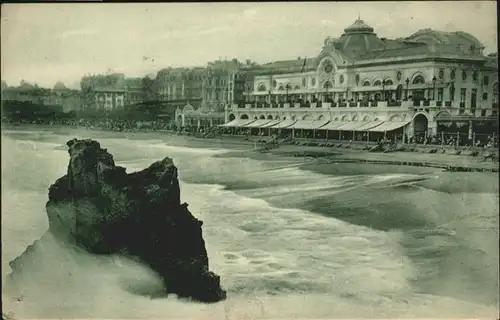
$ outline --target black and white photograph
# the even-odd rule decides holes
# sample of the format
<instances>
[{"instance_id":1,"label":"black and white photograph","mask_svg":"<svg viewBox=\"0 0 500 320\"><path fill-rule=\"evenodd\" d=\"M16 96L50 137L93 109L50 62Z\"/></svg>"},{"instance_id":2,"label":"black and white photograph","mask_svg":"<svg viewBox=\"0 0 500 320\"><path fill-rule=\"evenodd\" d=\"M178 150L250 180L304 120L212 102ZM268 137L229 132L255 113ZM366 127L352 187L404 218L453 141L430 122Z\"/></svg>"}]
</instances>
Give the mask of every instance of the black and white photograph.
<instances>
[{"instance_id":1,"label":"black and white photograph","mask_svg":"<svg viewBox=\"0 0 500 320\"><path fill-rule=\"evenodd\" d=\"M205 319L218 320L285 319L499 319L499 111L497 1L353 1L331 2L271 2L145 2L3 3L1 9L1 165L2 319Z\"/></svg>"}]
</instances>

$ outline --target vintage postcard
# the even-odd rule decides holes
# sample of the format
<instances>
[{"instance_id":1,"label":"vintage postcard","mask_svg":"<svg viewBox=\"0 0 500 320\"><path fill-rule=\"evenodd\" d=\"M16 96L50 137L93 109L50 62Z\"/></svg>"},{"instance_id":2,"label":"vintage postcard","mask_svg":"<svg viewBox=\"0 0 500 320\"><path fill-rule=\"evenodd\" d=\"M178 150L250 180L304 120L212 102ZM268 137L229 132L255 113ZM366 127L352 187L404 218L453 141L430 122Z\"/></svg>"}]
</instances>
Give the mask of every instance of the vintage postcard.
<instances>
[{"instance_id":1,"label":"vintage postcard","mask_svg":"<svg viewBox=\"0 0 500 320\"><path fill-rule=\"evenodd\" d=\"M3 319L489 319L499 318L498 38L496 1L379 1L373 2L31 3L1 5L2 295Z\"/></svg>"}]
</instances>

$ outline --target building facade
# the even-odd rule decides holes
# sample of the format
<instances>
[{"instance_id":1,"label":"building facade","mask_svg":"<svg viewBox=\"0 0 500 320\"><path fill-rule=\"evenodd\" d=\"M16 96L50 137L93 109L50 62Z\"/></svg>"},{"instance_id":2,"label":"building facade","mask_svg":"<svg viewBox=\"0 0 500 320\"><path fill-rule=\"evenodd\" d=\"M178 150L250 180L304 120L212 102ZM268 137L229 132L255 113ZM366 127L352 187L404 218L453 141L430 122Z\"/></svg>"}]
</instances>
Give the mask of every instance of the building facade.
<instances>
[{"instance_id":1,"label":"building facade","mask_svg":"<svg viewBox=\"0 0 500 320\"><path fill-rule=\"evenodd\" d=\"M471 130L475 121L496 121L498 117L498 60L496 55L485 56L483 52L484 46L473 36L464 32L444 32L427 29L420 30L406 38L393 40L378 37L373 28L358 19L337 39L328 37L318 55L313 59L301 59L277 62L260 66L258 74L254 76L252 91L245 93L246 103L234 103L226 112L226 120L231 121L235 119L298 120L318 121L317 126L328 121L331 130L342 127L347 131L362 131L371 130L370 126L392 130L401 129L409 136L417 134L437 135L439 121L463 123Z\"/></svg>"},{"instance_id":2,"label":"building facade","mask_svg":"<svg viewBox=\"0 0 500 320\"><path fill-rule=\"evenodd\" d=\"M204 128L224 123L227 116L226 110L234 103L239 103L244 102L245 92L245 88L250 88L249 83L253 84L253 70L254 66L244 65L236 59L230 60L217 60L208 63L206 67L200 70L200 78L197 78L197 90L199 87L200 98L199 103L192 103L198 100L187 100L185 105L179 105L176 110L176 125L180 127L193 127Z\"/></svg>"},{"instance_id":3,"label":"building facade","mask_svg":"<svg viewBox=\"0 0 500 320\"><path fill-rule=\"evenodd\" d=\"M224 111L215 111L205 108L200 108L196 109L190 104L177 108L175 114L176 124L178 128L203 129L209 128L215 126L224 124L225 120L225 116Z\"/></svg>"},{"instance_id":4,"label":"building facade","mask_svg":"<svg viewBox=\"0 0 500 320\"><path fill-rule=\"evenodd\" d=\"M124 105L126 106L144 102L148 99L147 94L147 84L145 78L136 77L134 78L125 78L125 92Z\"/></svg>"},{"instance_id":5,"label":"building facade","mask_svg":"<svg viewBox=\"0 0 500 320\"><path fill-rule=\"evenodd\" d=\"M20 102L21 103L29 103L34 105L47 106L51 106L53 110L58 110L65 113L80 111L82 104L81 93L77 90L68 89L62 82L57 82L52 89L37 87L39 86L22 81L18 87L10 87L3 83L2 86L2 101L12 103Z\"/></svg>"},{"instance_id":6,"label":"building facade","mask_svg":"<svg viewBox=\"0 0 500 320\"><path fill-rule=\"evenodd\" d=\"M124 74L116 73L115 74L86 76L81 79L81 87L84 109L91 111L110 111L123 108L125 104L125 99L127 91L127 85Z\"/></svg>"}]
</instances>

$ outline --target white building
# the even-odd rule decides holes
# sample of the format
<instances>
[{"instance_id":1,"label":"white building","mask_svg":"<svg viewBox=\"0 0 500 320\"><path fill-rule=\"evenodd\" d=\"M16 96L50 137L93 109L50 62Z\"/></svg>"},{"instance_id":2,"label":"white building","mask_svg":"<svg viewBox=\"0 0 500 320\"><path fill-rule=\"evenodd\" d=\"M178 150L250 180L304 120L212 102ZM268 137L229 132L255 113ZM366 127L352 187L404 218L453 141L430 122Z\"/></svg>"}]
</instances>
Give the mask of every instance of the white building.
<instances>
[{"instance_id":1,"label":"white building","mask_svg":"<svg viewBox=\"0 0 500 320\"><path fill-rule=\"evenodd\" d=\"M344 31L340 38L326 38L322 49L315 59L283 61L271 64L269 73L255 77L253 93L247 94L245 103L233 104L226 112L227 126L240 127L251 127L309 129L355 132L399 132L408 135L437 135L441 120L449 130L457 129L471 133L476 120L496 122L498 118L498 89L497 56L484 56L483 45L473 36L464 32L444 32L427 29L420 30L406 38L392 40L378 37L370 26L358 19ZM297 64L302 64L299 72Z\"/></svg>"}]
</instances>

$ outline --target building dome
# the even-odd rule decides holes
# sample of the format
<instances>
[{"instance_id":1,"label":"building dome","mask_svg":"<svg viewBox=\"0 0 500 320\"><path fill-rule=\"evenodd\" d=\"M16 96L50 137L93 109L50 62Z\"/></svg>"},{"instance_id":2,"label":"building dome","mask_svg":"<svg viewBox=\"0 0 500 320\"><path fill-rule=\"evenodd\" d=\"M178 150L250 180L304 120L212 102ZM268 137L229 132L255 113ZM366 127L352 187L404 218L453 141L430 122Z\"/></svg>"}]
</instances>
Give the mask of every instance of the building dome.
<instances>
[{"instance_id":1,"label":"building dome","mask_svg":"<svg viewBox=\"0 0 500 320\"><path fill-rule=\"evenodd\" d=\"M67 88L61 81L59 81L54 85L53 90L59 91L64 90L68 89Z\"/></svg>"},{"instance_id":2,"label":"building dome","mask_svg":"<svg viewBox=\"0 0 500 320\"><path fill-rule=\"evenodd\" d=\"M344 30L345 34L364 33L373 33L374 31L374 29L370 26L364 23L364 21L360 19L357 19L353 24L345 29Z\"/></svg>"},{"instance_id":3,"label":"building dome","mask_svg":"<svg viewBox=\"0 0 500 320\"><path fill-rule=\"evenodd\" d=\"M472 46L477 49L481 49L484 48L483 44L475 37L468 33L460 31L453 32L449 32L441 31L430 29L422 29L406 38L406 40L421 42L431 45L463 46L469 48Z\"/></svg>"},{"instance_id":4,"label":"building dome","mask_svg":"<svg viewBox=\"0 0 500 320\"><path fill-rule=\"evenodd\" d=\"M365 23L362 19L357 19L352 25L344 29L344 33L336 42L335 47L339 50L346 56L352 58L363 54L372 50L378 49L382 46L382 42L374 32L373 28Z\"/></svg>"}]
</instances>

